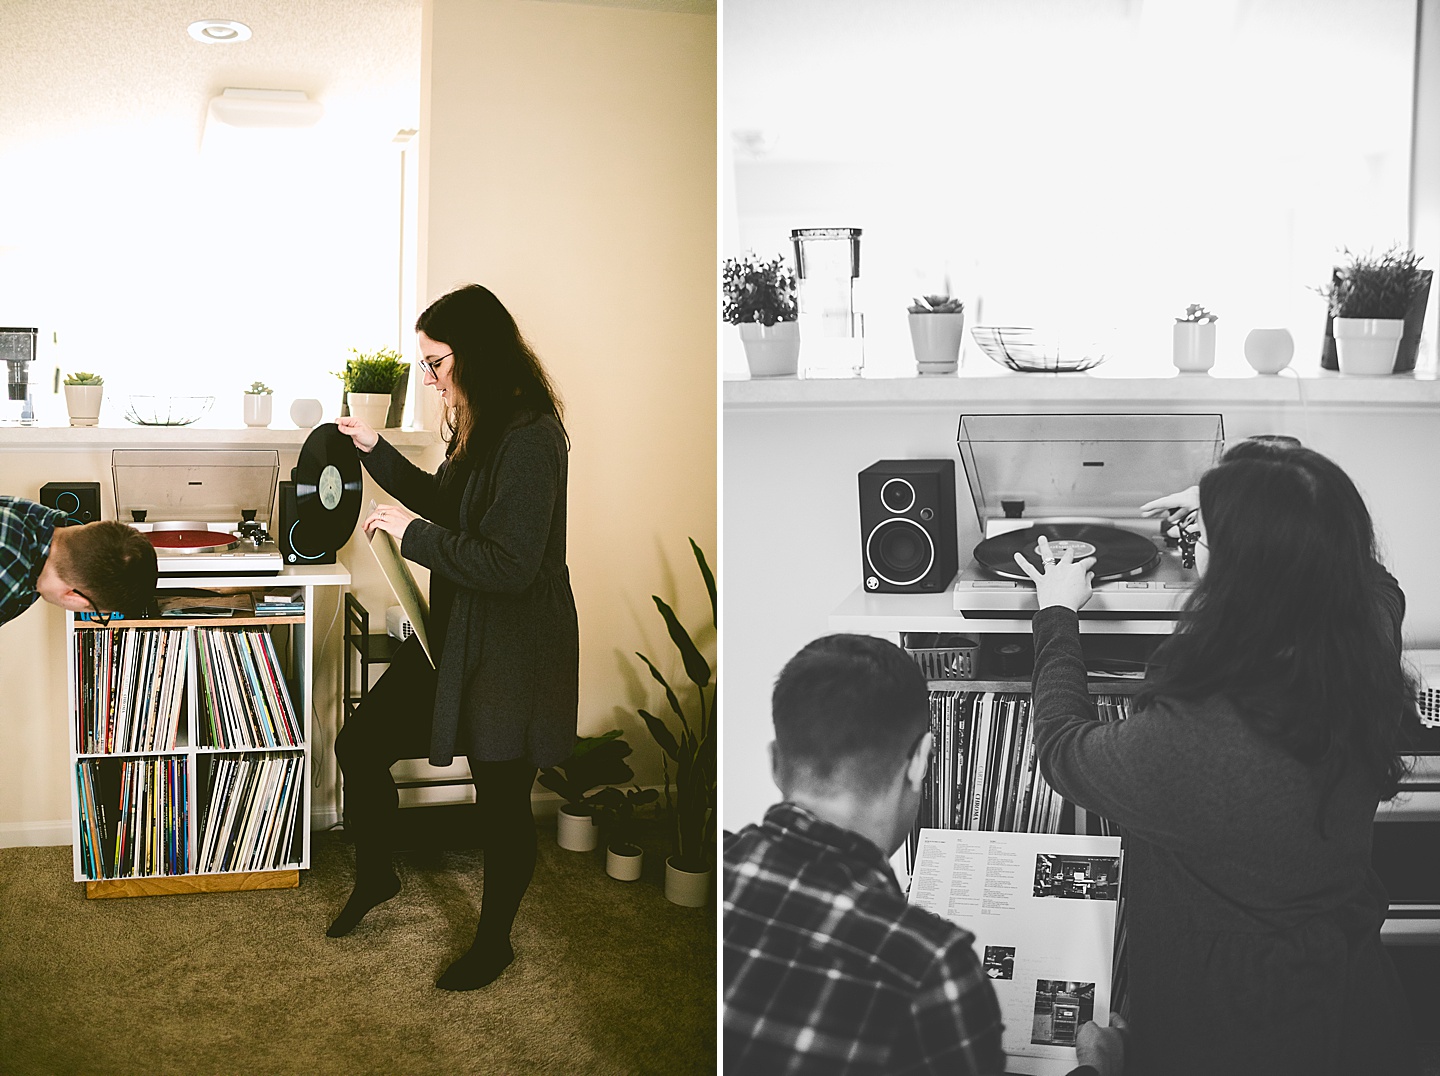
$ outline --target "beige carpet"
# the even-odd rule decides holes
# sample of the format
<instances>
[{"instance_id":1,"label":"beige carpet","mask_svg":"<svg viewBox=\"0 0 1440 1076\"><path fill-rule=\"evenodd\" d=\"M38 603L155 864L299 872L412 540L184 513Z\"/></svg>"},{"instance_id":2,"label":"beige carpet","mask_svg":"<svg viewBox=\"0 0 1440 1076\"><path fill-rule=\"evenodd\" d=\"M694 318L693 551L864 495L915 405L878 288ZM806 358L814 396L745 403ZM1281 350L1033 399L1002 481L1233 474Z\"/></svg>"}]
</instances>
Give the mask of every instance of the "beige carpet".
<instances>
[{"instance_id":1,"label":"beige carpet","mask_svg":"<svg viewBox=\"0 0 1440 1076\"><path fill-rule=\"evenodd\" d=\"M648 846L646 876L628 885L606 877L600 855L562 851L542 828L537 873L512 935L518 959L493 986L455 995L433 987L437 974L468 945L478 910L482 856L477 852L409 852L399 856L402 895L376 910L346 939L326 939L324 929L349 890L352 852L339 834L316 834L311 869L296 890L87 901L71 876L70 848L0 849L0 1072L27 1074L377 1073L398 1074L686 1074L716 1072L716 910L682 908L664 900L662 847Z\"/></svg>"}]
</instances>

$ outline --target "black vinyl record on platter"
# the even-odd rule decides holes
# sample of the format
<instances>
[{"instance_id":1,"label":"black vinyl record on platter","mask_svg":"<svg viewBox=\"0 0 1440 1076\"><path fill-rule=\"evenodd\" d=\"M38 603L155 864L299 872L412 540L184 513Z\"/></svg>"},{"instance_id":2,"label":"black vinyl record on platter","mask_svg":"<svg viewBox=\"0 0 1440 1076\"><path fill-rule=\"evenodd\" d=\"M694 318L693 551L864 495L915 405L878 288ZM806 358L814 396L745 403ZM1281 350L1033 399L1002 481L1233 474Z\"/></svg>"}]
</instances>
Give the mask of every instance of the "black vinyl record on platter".
<instances>
[{"instance_id":1,"label":"black vinyl record on platter","mask_svg":"<svg viewBox=\"0 0 1440 1076\"><path fill-rule=\"evenodd\" d=\"M295 486L298 527L307 548L322 548L327 551L337 551L348 541L357 524L361 505L362 478L358 452L351 438L340 432L335 423L326 423L317 427L310 433L300 451L297 464L292 473Z\"/></svg>"},{"instance_id":2,"label":"black vinyl record on platter","mask_svg":"<svg viewBox=\"0 0 1440 1076\"><path fill-rule=\"evenodd\" d=\"M1029 581L1013 557L1020 552L1038 571L1042 567L1037 542L1042 535L1047 539L1053 557L1059 558L1068 546L1076 562L1090 556L1095 556L1094 582L1101 582L1134 577L1150 569L1159 559L1160 554L1153 542L1141 535L1116 528L1096 524L1042 523L1024 529L1007 532L982 541L975 547L974 556L982 568L996 576Z\"/></svg>"}]
</instances>

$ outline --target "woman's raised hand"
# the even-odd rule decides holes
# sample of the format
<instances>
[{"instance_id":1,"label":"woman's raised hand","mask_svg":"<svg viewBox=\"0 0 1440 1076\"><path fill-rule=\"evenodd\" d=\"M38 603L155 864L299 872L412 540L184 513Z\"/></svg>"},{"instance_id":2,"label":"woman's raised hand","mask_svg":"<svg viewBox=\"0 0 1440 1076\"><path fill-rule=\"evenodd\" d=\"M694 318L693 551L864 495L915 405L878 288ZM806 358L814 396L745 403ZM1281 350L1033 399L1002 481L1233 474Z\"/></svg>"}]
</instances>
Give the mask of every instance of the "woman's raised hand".
<instances>
[{"instance_id":1,"label":"woman's raised hand","mask_svg":"<svg viewBox=\"0 0 1440 1076\"><path fill-rule=\"evenodd\" d=\"M1193 485L1185 490L1149 501L1140 507L1141 516L1152 516L1164 513L1165 522L1169 523L1183 519L1199 510L1199 492L1198 485Z\"/></svg>"},{"instance_id":2,"label":"woman's raised hand","mask_svg":"<svg viewBox=\"0 0 1440 1076\"><path fill-rule=\"evenodd\" d=\"M377 432L364 422L352 416L337 418L336 424L340 432L350 437L358 450L367 453L374 448L379 438Z\"/></svg>"},{"instance_id":3,"label":"woman's raised hand","mask_svg":"<svg viewBox=\"0 0 1440 1076\"><path fill-rule=\"evenodd\" d=\"M1019 568L1036 584L1038 609L1059 605L1077 611L1088 602L1092 594L1093 567L1097 561L1093 556L1074 563L1072 550L1067 546L1058 560L1053 559L1047 538L1042 535L1038 542L1040 557L1046 569L1039 572L1019 551L1014 555Z\"/></svg>"}]
</instances>

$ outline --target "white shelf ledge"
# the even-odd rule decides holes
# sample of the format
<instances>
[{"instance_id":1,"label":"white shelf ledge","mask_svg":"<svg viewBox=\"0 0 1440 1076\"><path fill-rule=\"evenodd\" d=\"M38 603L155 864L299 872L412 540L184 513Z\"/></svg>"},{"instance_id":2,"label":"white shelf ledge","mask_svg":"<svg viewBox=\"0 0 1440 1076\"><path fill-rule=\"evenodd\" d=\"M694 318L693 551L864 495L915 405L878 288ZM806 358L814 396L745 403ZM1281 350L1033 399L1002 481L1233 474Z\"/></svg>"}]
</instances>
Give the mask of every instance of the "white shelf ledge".
<instances>
[{"instance_id":1,"label":"white shelf ledge","mask_svg":"<svg viewBox=\"0 0 1440 1076\"><path fill-rule=\"evenodd\" d=\"M0 451L15 449L96 448L121 447L255 446L281 448L302 446L311 430L295 428L222 428L187 426L140 426L127 423L121 426L73 427L28 426L0 426ZM422 447L437 443L438 437L434 431L418 429L388 429L381 432L386 440L397 447Z\"/></svg>"}]
</instances>

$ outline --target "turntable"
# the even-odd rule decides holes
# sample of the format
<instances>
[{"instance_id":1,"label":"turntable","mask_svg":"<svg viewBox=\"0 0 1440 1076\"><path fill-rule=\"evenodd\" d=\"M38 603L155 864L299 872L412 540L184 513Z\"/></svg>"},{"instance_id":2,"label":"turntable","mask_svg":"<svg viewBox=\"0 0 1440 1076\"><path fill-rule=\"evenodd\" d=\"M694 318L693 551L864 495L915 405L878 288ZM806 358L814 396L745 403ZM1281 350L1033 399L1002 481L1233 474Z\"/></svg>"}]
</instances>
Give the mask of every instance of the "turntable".
<instances>
[{"instance_id":1,"label":"turntable","mask_svg":"<svg viewBox=\"0 0 1440 1076\"><path fill-rule=\"evenodd\" d=\"M1221 415L1113 415L968 415L961 418L957 441L983 537L953 587L954 607L969 619L1010 619L1036 611L1035 589L1013 559L1017 552L1039 567L1038 538L1044 535L1056 557L1069 548L1075 560L1096 556L1093 597L1080 614L1085 619L1174 619L1199 578L1178 542L1165 538L1159 519L1140 516L1140 504L1190 486L1218 460L1224 445Z\"/></svg>"},{"instance_id":2,"label":"turntable","mask_svg":"<svg viewBox=\"0 0 1440 1076\"><path fill-rule=\"evenodd\" d=\"M111 453L117 517L145 534L156 548L160 575L275 575L284 565L278 548L268 533L279 467L277 450L171 449L145 450L116 449Z\"/></svg>"}]
</instances>

